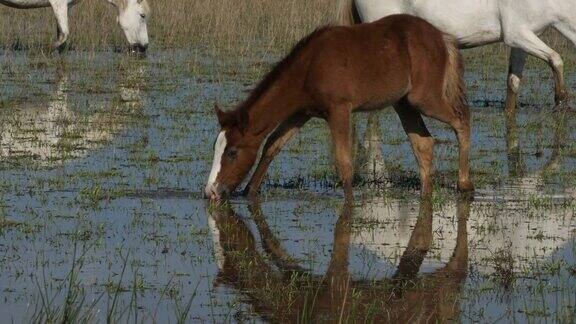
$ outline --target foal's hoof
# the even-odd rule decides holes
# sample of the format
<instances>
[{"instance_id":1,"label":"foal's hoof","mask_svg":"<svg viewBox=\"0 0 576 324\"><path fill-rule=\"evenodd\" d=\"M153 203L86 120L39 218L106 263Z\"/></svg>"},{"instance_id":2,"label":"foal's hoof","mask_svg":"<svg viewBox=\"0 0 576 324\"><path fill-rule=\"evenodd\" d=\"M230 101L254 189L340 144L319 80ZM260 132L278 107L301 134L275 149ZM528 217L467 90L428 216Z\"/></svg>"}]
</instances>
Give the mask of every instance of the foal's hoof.
<instances>
[{"instance_id":1,"label":"foal's hoof","mask_svg":"<svg viewBox=\"0 0 576 324\"><path fill-rule=\"evenodd\" d=\"M567 92L565 92L561 95L555 97L555 110L560 111L567 111L571 110L569 104L571 97Z\"/></svg>"},{"instance_id":2,"label":"foal's hoof","mask_svg":"<svg viewBox=\"0 0 576 324\"><path fill-rule=\"evenodd\" d=\"M249 198L252 198L258 196L258 194L259 190L257 189L252 188L250 185L247 185L241 193L241 196Z\"/></svg>"},{"instance_id":3,"label":"foal's hoof","mask_svg":"<svg viewBox=\"0 0 576 324\"><path fill-rule=\"evenodd\" d=\"M61 54L67 51L68 49L67 43L59 43L59 42L54 45L57 52Z\"/></svg>"},{"instance_id":4,"label":"foal's hoof","mask_svg":"<svg viewBox=\"0 0 576 324\"><path fill-rule=\"evenodd\" d=\"M470 180L466 180L464 181L458 181L457 188L459 192L472 192L476 189L475 188L473 184Z\"/></svg>"},{"instance_id":5,"label":"foal's hoof","mask_svg":"<svg viewBox=\"0 0 576 324\"><path fill-rule=\"evenodd\" d=\"M555 105L555 111L560 112L566 112L568 113L573 111L568 102L569 101L563 101Z\"/></svg>"}]
</instances>

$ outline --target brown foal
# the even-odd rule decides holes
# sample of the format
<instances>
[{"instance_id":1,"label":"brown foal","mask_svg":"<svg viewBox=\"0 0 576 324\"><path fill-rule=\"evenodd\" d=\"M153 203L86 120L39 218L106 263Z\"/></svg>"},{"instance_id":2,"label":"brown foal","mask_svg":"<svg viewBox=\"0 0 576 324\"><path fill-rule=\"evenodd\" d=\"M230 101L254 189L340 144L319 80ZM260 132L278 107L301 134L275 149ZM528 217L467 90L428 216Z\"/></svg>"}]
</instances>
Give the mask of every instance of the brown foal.
<instances>
[{"instance_id":1,"label":"brown foal","mask_svg":"<svg viewBox=\"0 0 576 324\"><path fill-rule=\"evenodd\" d=\"M423 120L422 115L437 119L450 125L456 133L459 145L459 167L458 190L470 191L474 188L469 178L470 115L465 96L461 59L453 40L422 19L407 15L392 15L372 23L343 27L326 27L319 29L298 43L291 53L273 69L242 104L234 110L227 112L216 109L221 131L216 142L213 166L205 191L207 198L218 199L236 189L253 167L262 147L260 160L246 188L247 193L256 193L271 162L286 142L312 117L318 117L326 120L330 128L336 165L347 196L352 194L353 171L351 121L351 112L381 109L393 105L408 136L419 166L423 195L432 192L431 179L434 141Z\"/></svg>"}]
</instances>

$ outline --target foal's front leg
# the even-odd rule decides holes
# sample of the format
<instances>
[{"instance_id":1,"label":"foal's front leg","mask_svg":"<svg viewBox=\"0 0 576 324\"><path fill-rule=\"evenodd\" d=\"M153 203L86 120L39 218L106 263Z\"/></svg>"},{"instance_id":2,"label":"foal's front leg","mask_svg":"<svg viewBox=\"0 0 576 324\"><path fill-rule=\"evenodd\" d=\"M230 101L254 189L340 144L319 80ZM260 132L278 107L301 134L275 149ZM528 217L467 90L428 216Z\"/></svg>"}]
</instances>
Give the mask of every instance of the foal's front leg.
<instances>
[{"instance_id":1,"label":"foal's front leg","mask_svg":"<svg viewBox=\"0 0 576 324\"><path fill-rule=\"evenodd\" d=\"M256 169L244 190L243 189L243 194L253 196L258 192L267 170L274 157L279 153L281 149L299 130L310 118L310 116L300 114L296 114L278 126L274 132L269 136L264 146L260 160Z\"/></svg>"},{"instance_id":2,"label":"foal's front leg","mask_svg":"<svg viewBox=\"0 0 576 324\"><path fill-rule=\"evenodd\" d=\"M331 134L333 145L334 156L339 175L342 182L346 199L352 199L353 195L352 192L353 174L352 145L351 118L351 110L350 106L346 105L344 106L336 107L331 110L327 119Z\"/></svg>"}]
</instances>

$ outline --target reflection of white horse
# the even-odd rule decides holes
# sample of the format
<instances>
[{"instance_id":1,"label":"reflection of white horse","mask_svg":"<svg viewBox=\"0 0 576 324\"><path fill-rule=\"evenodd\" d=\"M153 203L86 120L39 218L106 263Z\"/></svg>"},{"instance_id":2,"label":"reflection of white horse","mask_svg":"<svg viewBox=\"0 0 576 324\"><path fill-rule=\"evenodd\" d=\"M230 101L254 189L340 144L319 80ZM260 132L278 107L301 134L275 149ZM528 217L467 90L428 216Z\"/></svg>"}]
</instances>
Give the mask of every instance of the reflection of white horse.
<instances>
[{"instance_id":1,"label":"reflection of white horse","mask_svg":"<svg viewBox=\"0 0 576 324\"><path fill-rule=\"evenodd\" d=\"M507 114L506 129L507 129L506 140L508 163L509 182L512 192L520 192L529 197L537 197L541 195L542 190L545 186L544 176L547 172L556 171L560 169L563 157L562 153L562 149L569 140L569 131L567 123L568 115L564 112L560 112L553 115L554 117L553 123L549 128L553 130L553 139L551 143L551 151L549 156L543 165L536 170L528 170L524 159L523 146L520 139L516 113L511 114ZM538 142L543 143L542 132L538 132L537 135L539 137ZM564 198L566 194L560 194L559 197Z\"/></svg>"},{"instance_id":2,"label":"reflection of white horse","mask_svg":"<svg viewBox=\"0 0 576 324\"><path fill-rule=\"evenodd\" d=\"M147 17L151 11L146 0L106 0L110 3L115 6L118 11L118 16L117 20L125 35L129 44L134 50L145 51L148 45ZM55 46L62 50L65 45L69 35L68 14L69 8L82 0L0 0L0 4L19 9L26 9L46 7L52 7L56 17L58 25L58 39Z\"/></svg>"},{"instance_id":3,"label":"reflection of white horse","mask_svg":"<svg viewBox=\"0 0 576 324\"><path fill-rule=\"evenodd\" d=\"M498 42L503 42L512 47L509 66L508 91L506 106L507 110L514 109L527 53L545 61L554 72L556 84L556 103L560 104L566 98L563 74L563 62L559 54L544 43L537 35L550 26L557 29L573 43L576 43L576 13L573 0L566 0L458 0L340 0L341 18L343 23L370 22L389 15L403 13L421 17L429 21L443 31L455 36L462 47L467 48Z\"/></svg>"},{"instance_id":4,"label":"reflection of white horse","mask_svg":"<svg viewBox=\"0 0 576 324\"><path fill-rule=\"evenodd\" d=\"M470 262L476 265L480 272L492 272L494 258L503 254L510 256L516 265L521 265L520 261L537 259L543 260L549 257L570 240L576 227L573 209L569 208L548 208L544 210L534 209L535 215L527 215L526 196L519 190L515 196L505 196L503 200L487 196L477 197L472 206L467 225L470 249ZM365 222L385 225L359 230L352 239L352 243L363 248L381 258L394 260L400 257L408 242L412 229L418 218L418 206L412 203L393 202L376 199L370 201L362 202L362 206L355 213L355 217ZM449 203L441 208L436 208L432 224L434 233L433 248L428 257L428 266L433 268L445 263L451 256L457 234L456 220L457 208L454 203ZM568 191L563 194L566 199L571 199L573 193Z\"/></svg>"},{"instance_id":5,"label":"reflection of white horse","mask_svg":"<svg viewBox=\"0 0 576 324\"><path fill-rule=\"evenodd\" d=\"M387 176L386 167L381 148L381 129L378 115L374 114L369 114L364 138L357 146L357 154L355 163L356 173L357 174L367 180L377 181L382 179Z\"/></svg>"},{"instance_id":6,"label":"reflection of white horse","mask_svg":"<svg viewBox=\"0 0 576 324\"><path fill-rule=\"evenodd\" d=\"M17 107L16 113L0 116L0 159L21 156L32 156L41 165L52 164L85 156L92 150L111 140L124 126L113 114L99 112L86 116L73 111L69 105L68 90L68 78L65 74L58 78L55 91L48 102L46 107L40 104L26 104ZM121 109L139 109L143 101L141 88L145 73L145 67L141 66L135 69L129 69L127 75L123 74L118 86Z\"/></svg>"}]
</instances>

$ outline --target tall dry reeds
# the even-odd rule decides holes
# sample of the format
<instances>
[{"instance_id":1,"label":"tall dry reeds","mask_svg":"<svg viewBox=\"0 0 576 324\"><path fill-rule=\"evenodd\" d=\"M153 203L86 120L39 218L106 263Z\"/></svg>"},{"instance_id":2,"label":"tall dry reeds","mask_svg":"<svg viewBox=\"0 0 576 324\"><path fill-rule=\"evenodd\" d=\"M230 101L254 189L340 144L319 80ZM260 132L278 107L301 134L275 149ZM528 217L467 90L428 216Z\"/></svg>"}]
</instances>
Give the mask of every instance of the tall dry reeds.
<instances>
[{"instance_id":1,"label":"tall dry reeds","mask_svg":"<svg viewBox=\"0 0 576 324\"><path fill-rule=\"evenodd\" d=\"M148 0L152 8L149 24L149 33L153 50L172 49L199 49L212 54L222 54L231 58L230 54L263 53L274 51L284 52L300 38L319 26L333 22L337 15L337 2L333 0ZM73 49L88 51L117 49L125 46L124 36L117 24L115 9L105 0L84 0L72 8L70 23L71 27L70 45ZM0 5L0 49L38 48L53 50L52 44L55 40L56 24L51 8L41 9L19 10ZM501 44L465 51L468 63L502 67L507 64L507 49ZM575 60L573 46L555 31L549 31L542 37L551 47L557 49L566 60L566 69L571 69ZM543 68L547 68L545 63L531 58Z\"/></svg>"},{"instance_id":2,"label":"tall dry reeds","mask_svg":"<svg viewBox=\"0 0 576 324\"><path fill-rule=\"evenodd\" d=\"M263 43L281 47L288 46L302 36L318 26L331 22L336 16L336 4L330 0L149 0L153 11L149 23L149 32L154 48L176 48L205 47L215 45L232 48L239 44ZM85 0L73 7L70 20L71 30L70 44L74 48L82 50L105 49L123 46L125 41L122 33L115 21L115 9L104 0ZM17 10L0 5L0 47L9 48L49 47L55 40L56 22L50 9Z\"/></svg>"}]
</instances>

